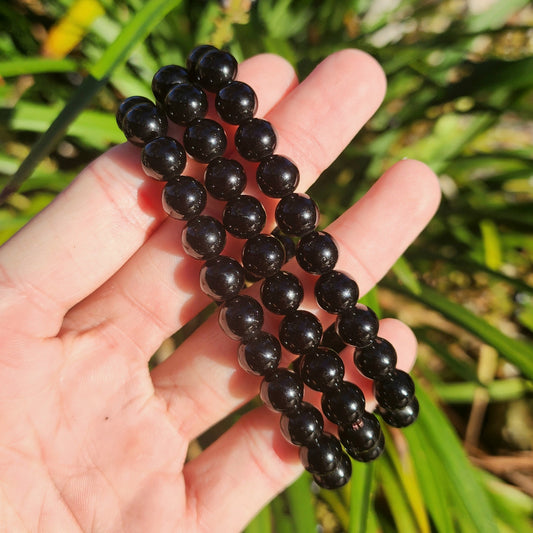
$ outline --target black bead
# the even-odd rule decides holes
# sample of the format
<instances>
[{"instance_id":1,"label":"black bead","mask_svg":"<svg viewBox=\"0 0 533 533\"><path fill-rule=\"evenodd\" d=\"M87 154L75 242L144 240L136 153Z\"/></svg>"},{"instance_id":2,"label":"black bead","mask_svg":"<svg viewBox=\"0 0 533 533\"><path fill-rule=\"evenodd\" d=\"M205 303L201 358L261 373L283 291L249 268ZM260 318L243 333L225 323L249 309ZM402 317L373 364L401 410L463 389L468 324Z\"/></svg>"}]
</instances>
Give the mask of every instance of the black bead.
<instances>
[{"instance_id":1,"label":"black bead","mask_svg":"<svg viewBox=\"0 0 533 533\"><path fill-rule=\"evenodd\" d=\"M215 107L219 115L225 122L236 125L240 124L248 120L252 119L257 109L257 98L255 93L251 87L245 83L238 81L232 81L218 92L215 101Z\"/></svg>"},{"instance_id":2,"label":"black bead","mask_svg":"<svg viewBox=\"0 0 533 533\"><path fill-rule=\"evenodd\" d=\"M360 419L365 410L365 401L364 394L358 386L350 382L344 381L336 389L332 389L324 393L321 400L322 410L325 416L331 421L339 425L349 425Z\"/></svg>"},{"instance_id":3,"label":"black bead","mask_svg":"<svg viewBox=\"0 0 533 533\"><path fill-rule=\"evenodd\" d=\"M180 220L189 220L201 214L206 205L207 195L205 188L199 181L189 176L181 175L169 179L165 185L162 194L162 198L163 208L167 214L173 218Z\"/></svg>"},{"instance_id":4,"label":"black bead","mask_svg":"<svg viewBox=\"0 0 533 533\"><path fill-rule=\"evenodd\" d=\"M349 425L340 425L338 431L340 440L348 453L356 460L365 462L377 458L372 456L371 450L375 449L380 443L382 436L382 432L380 424L377 418L372 413L364 412L360 419Z\"/></svg>"},{"instance_id":5,"label":"black bead","mask_svg":"<svg viewBox=\"0 0 533 533\"><path fill-rule=\"evenodd\" d=\"M373 447L368 449L352 455L353 458L360 462L369 462L374 460L378 458L383 454L385 447L385 439L384 434L382 431L377 442Z\"/></svg>"},{"instance_id":6,"label":"black bead","mask_svg":"<svg viewBox=\"0 0 533 533\"><path fill-rule=\"evenodd\" d=\"M195 74L199 84L206 90L212 92L217 92L230 83L236 77L238 65L236 59L228 52L220 50L209 50L201 56L197 62L195 70Z\"/></svg>"},{"instance_id":7,"label":"black bead","mask_svg":"<svg viewBox=\"0 0 533 533\"><path fill-rule=\"evenodd\" d=\"M141 161L144 172L149 176L160 181L166 181L172 177L180 175L184 170L186 163L186 154L182 145L177 141L170 137L158 137L144 146L141 155Z\"/></svg>"},{"instance_id":8,"label":"black bead","mask_svg":"<svg viewBox=\"0 0 533 533\"><path fill-rule=\"evenodd\" d=\"M207 112L208 108L208 102L207 97L202 89L190 83L182 83L171 88L166 97L164 103L165 110L169 118L174 122L185 127L198 119L203 119Z\"/></svg>"},{"instance_id":9,"label":"black bead","mask_svg":"<svg viewBox=\"0 0 533 533\"><path fill-rule=\"evenodd\" d=\"M123 119L122 123L123 131L128 141L137 146L143 146L149 142L159 137L165 136L167 132L167 120L163 111L150 102L136 104L128 110Z\"/></svg>"},{"instance_id":10,"label":"black bead","mask_svg":"<svg viewBox=\"0 0 533 533\"><path fill-rule=\"evenodd\" d=\"M415 387L412 379L409 374L399 369L395 369L384 378L374 381L374 394L379 405L388 410L397 410L407 406L414 396L415 392Z\"/></svg>"},{"instance_id":11,"label":"black bead","mask_svg":"<svg viewBox=\"0 0 533 533\"><path fill-rule=\"evenodd\" d=\"M122 131L124 117L128 111L137 105L143 103L153 104L148 98L141 96L132 96L123 100L120 104L117 110L116 115L116 121L118 126Z\"/></svg>"},{"instance_id":12,"label":"black bead","mask_svg":"<svg viewBox=\"0 0 533 533\"><path fill-rule=\"evenodd\" d=\"M303 236L298 244L296 252L296 258L298 263L302 269L312 274L321 275L334 269L338 259L338 248L332 236L326 232L320 231L313 231Z\"/></svg>"},{"instance_id":13,"label":"black bead","mask_svg":"<svg viewBox=\"0 0 533 533\"><path fill-rule=\"evenodd\" d=\"M217 48L212 45L204 44L195 47L189 54L186 61L186 66L190 76L196 80L196 69L198 62L204 54L205 54L209 51L218 50Z\"/></svg>"},{"instance_id":14,"label":"black bead","mask_svg":"<svg viewBox=\"0 0 533 533\"><path fill-rule=\"evenodd\" d=\"M226 233L222 224L211 216L201 215L190 220L183 229L182 236L182 241L183 247L186 253L196 259L202 259L206 260L214 257L220 254L224 248L226 241Z\"/></svg>"},{"instance_id":15,"label":"black bead","mask_svg":"<svg viewBox=\"0 0 533 533\"><path fill-rule=\"evenodd\" d=\"M321 343L322 346L329 348L339 354L347 345L346 344L337 333L335 327L335 323L333 323L324 331Z\"/></svg>"},{"instance_id":16,"label":"black bead","mask_svg":"<svg viewBox=\"0 0 533 533\"><path fill-rule=\"evenodd\" d=\"M223 223L227 231L236 237L243 239L248 239L260 233L265 225L266 219L266 213L260 201L254 197L247 195L240 195L240 196L228 202L223 212Z\"/></svg>"},{"instance_id":17,"label":"black bead","mask_svg":"<svg viewBox=\"0 0 533 533\"><path fill-rule=\"evenodd\" d=\"M301 446L299 453L300 459L305 469L314 474L324 475L327 472L332 471L339 462L341 457L344 453L340 443L336 437L328 433L324 432L313 443L308 446Z\"/></svg>"},{"instance_id":18,"label":"black bead","mask_svg":"<svg viewBox=\"0 0 533 533\"><path fill-rule=\"evenodd\" d=\"M281 322L279 329L279 339L282 345L291 352L297 354L302 354L315 348L319 345L322 334L322 327L320 321L310 312L303 310L297 310L285 316Z\"/></svg>"},{"instance_id":19,"label":"black bead","mask_svg":"<svg viewBox=\"0 0 533 533\"><path fill-rule=\"evenodd\" d=\"M227 140L224 130L220 124L210 119L200 119L193 122L186 128L183 139L183 144L187 152L196 160L202 163L208 163L213 159L223 155L227 146Z\"/></svg>"},{"instance_id":20,"label":"black bead","mask_svg":"<svg viewBox=\"0 0 533 533\"><path fill-rule=\"evenodd\" d=\"M317 302L323 309L330 313L337 314L356 306L359 295L359 289L357 283L347 275L339 271L334 270L321 275L316 282L314 291Z\"/></svg>"},{"instance_id":21,"label":"black bead","mask_svg":"<svg viewBox=\"0 0 533 533\"><path fill-rule=\"evenodd\" d=\"M282 434L287 441L299 446L311 445L322 433L324 424L323 418L319 410L311 404L306 402L302 402L295 411L289 413L283 414L280 420L280 425Z\"/></svg>"},{"instance_id":22,"label":"black bead","mask_svg":"<svg viewBox=\"0 0 533 533\"><path fill-rule=\"evenodd\" d=\"M353 346L364 347L372 343L378 332L379 326L379 321L373 310L366 306L358 303L356 306L340 313L337 318L336 327L337 332L344 342Z\"/></svg>"},{"instance_id":23,"label":"black bead","mask_svg":"<svg viewBox=\"0 0 533 533\"><path fill-rule=\"evenodd\" d=\"M285 262L285 253L283 245L277 238L270 235L263 234L259 234L247 240L242 249L242 263L248 272L257 277L261 278L271 276L278 272Z\"/></svg>"},{"instance_id":24,"label":"black bead","mask_svg":"<svg viewBox=\"0 0 533 533\"><path fill-rule=\"evenodd\" d=\"M272 236L273 234L283 244L285 251L285 261L287 262L295 256L296 250L296 246L294 242L291 237L282 233L280 229L276 227L272 232Z\"/></svg>"},{"instance_id":25,"label":"black bead","mask_svg":"<svg viewBox=\"0 0 533 533\"><path fill-rule=\"evenodd\" d=\"M294 192L299 183L299 171L295 164L289 159L283 156L275 154L262 159L256 171L256 178L258 186L265 195L275 198L281 198Z\"/></svg>"},{"instance_id":26,"label":"black bead","mask_svg":"<svg viewBox=\"0 0 533 533\"><path fill-rule=\"evenodd\" d=\"M320 346L319 347L306 353L302 358L299 368L299 372L302 379L306 385L315 390L322 392L337 388L342 382L344 375L345 368L342 359L331 349Z\"/></svg>"},{"instance_id":27,"label":"black bead","mask_svg":"<svg viewBox=\"0 0 533 533\"><path fill-rule=\"evenodd\" d=\"M214 199L228 201L236 198L242 193L246 186L247 181L246 174L242 165L236 160L219 157L210 161L206 168L204 183L207 190Z\"/></svg>"},{"instance_id":28,"label":"black bead","mask_svg":"<svg viewBox=\"0 0 533 533\"><path fill-rule=\"evenodd\" d=\"M377 336L370 345L362 348L356 348L354 351L354 362L361 373L365 376L371 379L381 379L385 377L393 371L397 362L397 355L395 350L391 343L385 339Z\"/></svg>"},{"instance_id":29,"label":"black bead","mask_svg":"<svg viewBox=\"0 0 533 533\"><path fill-rule=\"evenodd\" d=\"M247 372L256 375L264 375L275 370L278 366L281 356L281 345L275 336L265 331L261 331L252 338L240 344L238 352L238 360L241 367Z\"/></svg>"},{"instance_id":30,"label":"black bead","mask_svg":"<svg viewBox=\"0 0 533 533\"><path fill-rule=\"evenodd\" d=\"M261 384L260 389L260 396L264 404L271 410L282 412L289 412L297 408L301 403L303 396L303 384L297 375L293 372L284 368L280 368L266 375Z\"/></svg>"},{"instance_id":31,"label":"black bead","mask_svg":"<svg viewBox=\"0 0 533 533\"><path fill-rule=\"evenodd\" d=\"M235 145L240 155L244 158L250 161L259 161L272 154L276 146L276 136L272 126L268 121L261 119L255 118L241 124L238 128L235 134Z\"/></svg>"},{"instance_id":32,"label":"black bead","mask_svg":"<svg viewBox=\"0 0 533 533\"><path fill-rule=\"evenodd\" d=\"M263 325L263 310L259 302L250 296L244 295L238 295L224 302L219 309L219 324L227 336L234 340L246 340L252 337L260 331Z\"/></svg>"},{"instance_id":33,"label":"black bead","mask_svg":"<svg viewBox=\"0 0 533 533\"><path fill-rule=\"evenodd\" d=\"M157 101L164 104L168 93L172 87L184 83L190 83L188 72L185 68L177 65L167 65L160 68L153 77L152 82L152 91Z\"/></svg>"},{"instance_id":34,"label":"black bead","mask_svg":"<svg viewBox=\"0 0 533 533\"><path fill-rule=\"evenodd\" d=\"M318 223L319 213L317 204L307 195L297 193L293 193L282 198L276 207L275 212L275 216L276 222L281 231L287 235L300 237L314 230Z\"/></svg>"},{"instance_id":35,"label":"black bead","mask_svg":"<svg viewBox=\"0 0 533 533\"><path fill-rule=\"evenodd\" d=\"M209 260L203 265L200 271L200 286L202 291L214 300L219 302L226 300L238 295L244 285L245 279L245 275L243 267L237 261L231 257L220 255Z\"/></svg>"},{"instance_id":36,"label":"black bead","mask_svg":"<svg viewBox=\"0 0 533 533\"><path fill-rule=\"evenodd\" d=\"M284 271L280 271L272 276L264 280L261 287L261 298L264 306L270 311L276 314L285 315L297 310L303 298L304 292L302 284L296 276L291 273Z\"/></svg>"},{"instance_id":37,"label":"black bead","mask_svg":"<svg viewBox=\"0 0 533 533\"><path fill-rule=\"evenodd\" d=\"M398 428L407 427L416 421L419 413L419 404L415 395L407 405L400 409L392 410L387 410L378 405L377 411L386 423L391 426Z\"/></svg>"},{"instance_id":38,"label":"black bead","mask_svg":"<svg viewBox=\"0 0 533 533\"><path fill-rule=\"evenodd\" d=\"M350 479L352 472L352 465L349 457L343 453L340 457L337 463L332 470L322 474L313 474L313 479L318 486L324 489L331 490L337 489L347 484Z\"/></svg>"}]
</instances>

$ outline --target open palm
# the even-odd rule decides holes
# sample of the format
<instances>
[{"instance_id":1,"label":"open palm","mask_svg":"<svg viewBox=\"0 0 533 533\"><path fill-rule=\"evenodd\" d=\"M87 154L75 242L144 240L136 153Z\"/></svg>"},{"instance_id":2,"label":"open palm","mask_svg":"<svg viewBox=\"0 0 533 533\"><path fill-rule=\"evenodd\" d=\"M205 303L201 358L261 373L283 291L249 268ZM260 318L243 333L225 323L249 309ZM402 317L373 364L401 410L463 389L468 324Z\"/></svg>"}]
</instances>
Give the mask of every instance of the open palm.
<instances>
[{"instance_id":1,"label":"open palm","mask_svg":"<svg viewBox=\"0 0 533 533\"><path fill-rule=\"evenodd\" d=\"M236 363L237 343L225 338L213 316L165 361L150 373L147 362L161 342L197 314L210 301L198 290L199 263L184 254L180 242L181 222L165 218L160 202L162 184L149 180L141 170L138 148L122 144L95 160L47 209L0 249L0 530L14 531L238 532L262 506L301 472L296 448L285 442L278 431L279 416L263 407L249 412L208 449L184 465L189 441L257 394L259 379L244 373ZM326 59L299 85L291 67L276 55L259 55L241 64L238 77L255 88L259 102L258 116L266 116L279 135L277 152L293 159L300 170L303 192L334 159L379 106L385 90L384 74L372 58L356 50L344 50ZM340 245L339 270L350 271L365 293L385 273L433 215L440 197L433 173L419 162L404 160L393 166L357 204L327 228ZM409 368L415 359L416 341L408 328L396 320L383 320L379 333L396 344L400 368ZM191 163L185 173L202 177L200 165ZM368 385L352 369L348 376L368 390ZM308 297L304 306L319 312ZM312 294L310 278L306 278L307 293ZM209 209L219 210L221 203L213 202ZM275 319L271 317L267 326L275 330Z\"/></svg>"}]
</instances>

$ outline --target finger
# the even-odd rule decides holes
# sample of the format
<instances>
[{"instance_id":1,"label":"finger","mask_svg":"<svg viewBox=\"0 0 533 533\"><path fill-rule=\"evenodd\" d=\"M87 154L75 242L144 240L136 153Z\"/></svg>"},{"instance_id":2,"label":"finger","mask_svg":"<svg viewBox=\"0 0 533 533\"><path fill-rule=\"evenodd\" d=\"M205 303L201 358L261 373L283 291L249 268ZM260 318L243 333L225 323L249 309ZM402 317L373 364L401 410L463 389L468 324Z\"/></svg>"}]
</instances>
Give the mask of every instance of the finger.
<instances>
[{"instance_id":1,"label":"finger","mask_svg":"<svg viewBox=\"0 0 533 533\"><path fill-rule=\"evenodd\" d=\"M328 57L296 88L282 100L266 116L278 130L278 143L283 153L295 161L301 172L300 190L305 190L342 150L378 107L384 90L383 71L369 55L353 50L345 50ZM209 301L198 289L198 273L201 265L184 255L178 236L182 225L169 219L121 272L110 281L111 290L105 287L76 310L76 315L69 316L69 328L74 329L86 329L106 316L112 321L116 330L127 336L136 335L138 343L149 353L156 349L160 342L201 310ZM304 156L302 146L309 142L310 130L318 124L320 128L313 140L317 145ZM343 101L345 106L318 105L326 92L331 101ZM335 135L324 135L328 131L335 131Z\"/></svg>"},{"instance_id":2,"label":"finger","mask_svg":"<svg viewBox=\"0 0 533 533\"><path fill-rule=\"evenodd\" d=\"M65 312L97 288L122 266L149 237L166 217L161 207L161 184L148 179L141 168L139 148L126 144L112 149L94 161L78 177L54 202L7 243L0 251L1 274L4 288L0 298L1 304L13 317L17 314L24 318L25 327L34 326L38 335L50 336L57 333ZM260 99L259 112L266 113L296 82L294 71L286 61L276 55L264 54L242 62L238 76L255 84Z\"/></svg>"},{"instance_id":3,"label":"finger","mask_svg":"<svg viewBox=\"0 0 533 533\"><path fill-rule=\"evenodd\" d=\"M185 465L184 472L187 495L188 515L192 517L200 516L204 531L241 531L244 527L267 502L295 479L303 470L298 459L297 448L286 442L279 432L279 415L269 412L264 408L258 408L240 418L235 425L195 459ZM220 513L218 509L224 509L225 513Z\"/></svg>"},{"instance_id":4,"label":"finger","mask_svg":"<svg viewBox=\"0 0 533 533\"><path fill-rule=\"evenodd\" d=\"M339 269L351 273L358 283L362 294L369 290L373 285L394 263L408 245L425 226L436 210L440 195L436 177L428 167L415 161L402 161L390 169L359 202L343 215L327 229L340 244ZM216 325L216 316L212 318L188 338L172 356L153 370L152 375L157 394L167 403L169 413L184 435L192 437L199 433L252 397L257 393L257 382L236 367L237 344L227 339ZM326 325L333 320L332 316L319 311L311 296L306 302L308 308L323 318ZM405 352L402 360L408 362L413 361L413 352ZM183 413L195 412L195 417L184 418ZM312 285L307 284L306 293L312 295ZM404 350L401 345L396 350Z\"/></svg>"}]
</instances>

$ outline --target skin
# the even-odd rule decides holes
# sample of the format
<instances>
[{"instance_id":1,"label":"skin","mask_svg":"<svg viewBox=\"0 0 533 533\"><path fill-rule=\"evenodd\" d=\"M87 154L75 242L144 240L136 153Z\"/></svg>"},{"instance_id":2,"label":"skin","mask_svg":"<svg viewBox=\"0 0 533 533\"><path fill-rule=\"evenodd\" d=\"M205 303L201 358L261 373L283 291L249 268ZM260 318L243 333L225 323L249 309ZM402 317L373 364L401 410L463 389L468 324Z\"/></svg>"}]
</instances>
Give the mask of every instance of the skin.
<instances>
[{"instance_id":1,"label":"skin","mask_svg":"<svg viewBox=\"0 0 533 533\"><path fill-rule=\"evenodd\" d=\"M246 374L236 363L237 343L224 337L214 315L164 362L150 372L146 363L162 341L195 316L210 301L197 289L200 264L184 254L179 241L183 223L165 217L160 202L162 184L145 177L139 161L139 149L125 144L108 151L88 166L56 200L0 249L0 525L1 531L94 531L161 532L240 531L262 506L301 474L297 448L284 441L279 431L279 415L260 406L244 416L216 442L184 466L189 441L256 395L261 378ZM346 49L327 58L299 85L290 64L275 55L260 55L241 63L238 78L254 87L259 99L258 115L272 122L279 138L276 152L290 157L301 170L300 190L304 192L335 158L380 105L385 91L385 77L379 65L366 53ZM431 219L441 196L435 175L422 163L404 159L388 170L359 202L327 228L340 245L339 269L353 274L363 294L372 288ZM398 320L384 319L379 332L397 347L399 368L410 369L415 359L416 341L411 331ZM369 385L352 368L350 349L344 352L348 378L359 383L367 393L368 409L373 408ZM310 296L304 307L317 312L329 324L333 317L319 312ZM185 173L201 177L201 166L191 163ZM312 296L312 276L303 277L307 295ZM223 203L213 201L207 209L219 213ZM275 331L276 318L268 317L266 328ZM237 242L228 243L229 253L237 251ZM266 201L270 214L276 202Z\"/></svg>"}]
</instances>

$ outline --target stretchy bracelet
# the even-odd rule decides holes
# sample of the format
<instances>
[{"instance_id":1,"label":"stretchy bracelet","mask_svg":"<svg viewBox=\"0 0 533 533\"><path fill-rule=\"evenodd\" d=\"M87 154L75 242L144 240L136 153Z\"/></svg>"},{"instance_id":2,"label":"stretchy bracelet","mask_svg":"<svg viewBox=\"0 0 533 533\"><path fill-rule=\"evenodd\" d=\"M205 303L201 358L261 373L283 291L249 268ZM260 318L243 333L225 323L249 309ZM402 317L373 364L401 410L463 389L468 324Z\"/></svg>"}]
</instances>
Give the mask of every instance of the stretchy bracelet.
<instances>
[{"instance_id":1,"label":"stretchy bracelet","mask_svg":"<svg viewBox=\"0 0 533 533\"><path fill-rule=\"evenodd\" d=\"M239 342L238 362L246 372L263 377L259 395L267 407L281 414L281 431L286 440L299 447L300 460L319 486L328 489L338 488L348 482L351 474L351 458L364 462L377 459L384 451L384 436L377 417L365 410L365 397L358 386L344 379L345 367L338 353L349 345L354 348L353 359L358 372L373 380L378 413L388 425L404 428L416 420L419 410L413 382L408 374L396 368L397 354L390 342L378 336L379 322L374 311L358 302L359 290L356 282L347 274L334 269L340 252L332 236L317 229L320 214L317 205L308 195L295 192L299 182L299 168L288 158L275 153L276 135L270 122L256 117L257 97L250 85L236 80L237 62L231 54L209 45L201 45L191 50L185 67L170 65L160 68L153 77L152 88L156 103L139 95L126 98L120 105L116 116L118 125L131 143L142 148L141 161L145 173L153 179L165 182L162 197L163 208L170 217L186 222L182 232L182 246L188 255L204 262L200 271L200 289L219 305L218 316L220 327L232 339ZM215 93L215 110L222 121L237 127L234 138L235 148L241 160L257 163L255 179L260 190L266 197L278 199L275 211L276 228L269 234L264 232L267 216L260 199L243 193L247 184L246 170L238 160L224 157L230 151L224 126L206 116L209 107L207 93ZM325 331L319 319L309 311L300 308L304 293L302 284L296 275L282 268L293 256L303 271L316 276L314 292L318 305L335 319ZM188 157L206 165L203 182L183 174ZM224 255L227 233L244 241L240 258ZM203 213L209 196L225 203L221 221ZM277 337L263 329L265 310L282 317ZM303 399L305 386L321 393L321 410ZM247 280L260 281L260 300L242 293ZM181 142L166 135L169 120L185 128ZM282 347L297 356L291 364L292 369L280 367ZM339 439L324 429L324 416L337 426Z\"/></svg>"}]
</instances>

